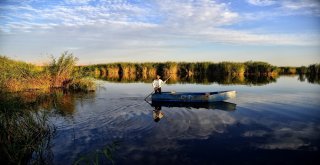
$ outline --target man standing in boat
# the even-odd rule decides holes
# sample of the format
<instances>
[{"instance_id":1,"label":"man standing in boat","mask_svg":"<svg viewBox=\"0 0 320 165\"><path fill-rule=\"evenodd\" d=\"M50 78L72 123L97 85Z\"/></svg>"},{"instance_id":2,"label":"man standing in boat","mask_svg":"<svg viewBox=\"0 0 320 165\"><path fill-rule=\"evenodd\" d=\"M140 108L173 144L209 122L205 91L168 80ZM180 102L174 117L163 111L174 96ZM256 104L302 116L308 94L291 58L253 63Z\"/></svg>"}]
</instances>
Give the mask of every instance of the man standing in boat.
<instances>
[{"instance_id":1,"label":"man standing in boat","mask_svg":"<svg viewBox=\"0 0 320 165\"><path fill-rule=\"evenodd\" d=\"M161 88L164 83L166 83L167 80L163 81L159 78L162 76L158 75L157 74L157 78L153 81L152 86L153 84L154 92L157 94L161 94Z\"/></svg>"}]
</instances>

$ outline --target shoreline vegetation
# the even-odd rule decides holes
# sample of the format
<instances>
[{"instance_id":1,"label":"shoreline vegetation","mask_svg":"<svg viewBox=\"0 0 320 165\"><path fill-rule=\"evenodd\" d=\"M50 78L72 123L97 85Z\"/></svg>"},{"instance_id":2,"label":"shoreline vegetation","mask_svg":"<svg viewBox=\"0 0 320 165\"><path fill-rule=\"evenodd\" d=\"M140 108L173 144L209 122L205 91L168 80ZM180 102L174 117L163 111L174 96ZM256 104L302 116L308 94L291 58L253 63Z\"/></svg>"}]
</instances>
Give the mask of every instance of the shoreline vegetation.
<instances>
[{"instance_id":1,"label":"shoreline vegetation","mask_svg":"<svg viewBox=\"0 0 320 165\"><path fill-rule=\"evenodd\" d=\"M3 95L3 93L0 97L0 126L1 130L0 137L0 164L47 164L46 161L50 156L50 141L54 135L56 130L55 126L48 121L48 113L45 111L41 111L39 105L35 104L41 102L27 102L25 98L21 96Z\"/></svg>"},{"instance_id":2,"label":"shoreline vegetation","mask_svg":"<svg viewBox=\"0 0 320 165\"><path fill-rule=\"evenodd\" d=\"M83 94L87 97L93 94L96 87L93 79L85 77L78 72L76 65L77 58L70 53L64 52L58 59L52 58L51 62L44 66L38 66L0 56L0 129L2 130L0 134L0 164L49 164L52 157L50 142L55 133L56 128L49 120L50 111L64 115L72 114L75 110L75 102L74 95Z\"/></svg>"},{"instance_id":3,"label":"shoreline vegetation","mask_svg":"<svg viewBox=\"0 0 320 165\"><path fill-rule=\"evenodd\" d=\"M0 82L1 92L14 92L35 91L48 92L53 89L60 88L69 91L84 91L86 92L95 90L95 85L93 80L83 76L78 73L76 65L77 58L71 53L65 52L58 58L52 58L51 62L44 66L38 66L24 62L13 60L3 56L0 56L0 70L2 74L0 76Z\"/></svg>"},{"instance_id":4,"label":"shoreline vegetation","mask_svg":"<svg viewBox=\"0 0 320 165\"><path fill-rule=\"evenodd\" d=\"M51 62L43 66L38 66L24 62L13 60L0 55L0 72L1 70L0 81L1 93L6 92L16 92L35 91L49 94L51 89L62 89L68 91L85 91L83 92L94 91L96 88L95 83L93 78L119 82L151 82L156 75L160 75L164 78L171 77L167 83L183 83L187 82L196 83L205 83L216 82L220 84L235 84L258 85L274 82L279 75L291 75L300 74L299 78L302 82L306 79L311 83L316 83L320 84L320 63L307 66L295 67L277 67L265 62L256 61L240 62L221 62L217 63L209 62L165 62L159 63L155 62L135 63L124 62L79 66L75 66L78 59L66 51L58 58L52 58Z\"/></svg>"},{"instance_id":5,"label":"shoreline vegetation","mask_svg":"<svg viewBox=\"0 0 320 165\"><path fill-rule=\"evenodd\" d=\"M320 64L313 64L308 66L294 67L277 67L265 62L258 62L249 61L244 63L236 62L222 62L218 63L208 62L197 62L193 63L183 62L173 62L153 63L149 62L143 63L131 63L125 62L89 65L85 66L79 66L80 72L84 75L110 81L125 82L135 82L139 81L146 82L151 82L157 74L165 78L171 76L168 83L186 82L197 83L205 83L216 82L220 84L246 84L250 85L261 84L265 84L271 82L275 82L277 77L281 75L293 75L300 74L300 80L308 79L309 82L320 84L319 78L320 76Z\"/></svg>"},{"instance_id":6,"label":"shoreline vegetation","mask_svg":"<svg viewBox=\"0 0 320 165\"><path fill-rule=\"evenodd\" d=\"M93 99L95 96L95 92L84 93L82 92L73 93L64 91L61 89L50 90L50 94L46 93L40 93L35 91L3 93L0 96L0 130L1 128L0 137L0 164L50 164L52 158L51 141L56 134L56 126L50 122L50 117L54 114L58 114L62 116L70 116L76 112L76 106L77 98Z\"/></svg>"}]
</instances>

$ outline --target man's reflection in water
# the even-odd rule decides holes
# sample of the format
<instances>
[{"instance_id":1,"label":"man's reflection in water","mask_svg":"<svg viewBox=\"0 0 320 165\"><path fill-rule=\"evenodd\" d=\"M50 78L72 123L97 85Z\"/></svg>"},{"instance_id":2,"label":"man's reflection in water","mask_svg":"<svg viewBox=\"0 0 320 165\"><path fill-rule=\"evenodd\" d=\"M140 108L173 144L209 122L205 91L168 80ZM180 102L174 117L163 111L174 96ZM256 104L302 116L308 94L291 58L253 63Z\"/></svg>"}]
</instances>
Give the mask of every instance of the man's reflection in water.
<instances>
[{"instance_id":1,"label":"man's reflection in water","mask_svg":"<svg viewBox=\"0 0 320 165\"><path fill-rule=\"evenodd\" d=\"M161 106L155 106L155 110L153 110L153 118L155 122L159 122L160 120L164 115L163 111L162 113L161 110Z\"/></svg>"}]
</instances>

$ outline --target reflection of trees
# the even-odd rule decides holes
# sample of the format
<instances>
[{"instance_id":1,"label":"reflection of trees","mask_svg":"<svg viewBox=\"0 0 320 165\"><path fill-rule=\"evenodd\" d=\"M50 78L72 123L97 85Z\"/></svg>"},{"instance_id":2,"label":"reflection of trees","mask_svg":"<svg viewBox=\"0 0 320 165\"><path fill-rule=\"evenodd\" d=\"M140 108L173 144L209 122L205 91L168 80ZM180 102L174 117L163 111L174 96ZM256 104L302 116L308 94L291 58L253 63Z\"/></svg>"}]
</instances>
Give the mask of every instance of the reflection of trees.
<instances>
[{"instance_id":1,"label":"reflection of trees","mask_svg":"<svg viewBox=\"0 0 320 165\"><path fill-rule=\"evenodd\" d=\"M55 89L57 90L52 90L49 94L45 94L32 91L30 92L26 92L14 93L8 94L8 98L19 98L17 99L21 101L17 104L23 104L21 105L27 106L32 105L32 107L28 107L33 110L38 110L42 109L43 110L54 111L54 113L57 113L64 116L67 115L72 115L75 111L76 105L76 101L82 100L82 98L86 98L88 99L93 98L95 93L91 92L86 93L80 92L70 92L64 91L60 89Z\"/></svg>"},{"instance_id":2,"label":"reflection of trees","mask_svg":"<svg viewBox=\"0 0 320 165\"><path fill-rule=\"evenodd\" d=\"M309 83L316 84L320 84L320 76L313 74L299 74L298 80L302 82L305 82L306 79Z\"/></svg>"},{"instance_id":3,"label":"reflection of trees","mask_svg":"<svg viewBox=\"0 0 320 165\"><path fill-rule=\"evenodd\" d=\"M72 115L76 110L76 101L79 100L81 101L83 97L88 98L93 98L95 93L90 92L88 93L81 93L83 92L78 93L68 92L61 90L53 90L50 95L44 99L43 99L39 105L40 108L48 110L54 110L54 113L57 113L64 116L67 115Z\"/></svg>"},{"instance_id":4,"label":"reflection of trees","mask_svg":"<svg viewBox=\"0 0 320 165\"><path fill-rule=\"evenodd\" d=\"M313 74L307 74L306 76L309 83L318 84L320 84L320 76Z\"/></svg>"},{"instance_id":5,"label":"reflection of trees","mask_svg":"<svg viewBox=\"0 0 320 165\"><path fill-rule=\"evenodd\" d=\"M276 82L276 78L278 78L278 75L277 77L273 76L247 76L246 79L246 83L244 84L251 85L263 85L271 83Z\"/></svg>"},{"instance_id":6,"label":"reflection of trees","mask_svg":"<svg viewBox=\"0 0 320 165\"><path fill-rule=\"evenodd\" d=\"M298 80L302 82L305 82L306 78L305 74L299 74Z\"/></svg>"},{"instance_id":7,"label":"reflection of trees","mask_svg":"<svg viewBox=\"0 0 320 165\"><path fill-rule=\"evenodd\" d=\"M163 77L163 79L165 79L170 76L171 76L169 80L168 81L169 84L182 83L193 83L206 84L215 83L227 85L233 84L250 85L264 85L270 83L276 82L276 79L279 77L276 75L245 75L241 74L239 75L225 74L227 75L213 74L207 75L203 74L199 74L187 76L181 76L178 74L170 74ZM109 81L114 82L121 82L125 83L138 82L153 82L151 81L155 78L154 77L146 76L143 77L139 76L134 76L132 75L128 77L99 77L100 79Z\"/></svg>"}]
</instances>

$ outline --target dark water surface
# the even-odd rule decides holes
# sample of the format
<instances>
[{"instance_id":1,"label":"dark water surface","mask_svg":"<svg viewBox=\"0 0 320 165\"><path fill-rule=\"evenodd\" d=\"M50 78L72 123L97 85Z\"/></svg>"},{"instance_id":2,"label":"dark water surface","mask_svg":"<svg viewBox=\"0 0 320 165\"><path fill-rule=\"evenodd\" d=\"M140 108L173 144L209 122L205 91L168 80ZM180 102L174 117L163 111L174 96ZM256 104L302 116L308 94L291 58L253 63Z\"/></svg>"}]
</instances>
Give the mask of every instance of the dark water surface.
<instances>
[{"instance_id":1,"label":"dark water surface","mask_svg":"<svg viewBox=\"0 0 320 165\"><path fill-rule=\"evenodd\" d=\"M164 116L159 122L154 122L153 117L154 107L143 100L152 90L151 84L141 83L119 83L103 81L99 81L100 87L97 92L84 97L74 98L69 105L60 108L58 113L54 113L50 119L56 126L57 130L51 146L54 164L66 164L96 162L100 164L156 164L320 164L320 85L299 81L297 77L290 77L282 76L272 83L260 86L236 85L219 85L215 83L207 85L195 84L170 84L163 87L163 91L185 91L204 92L224 90L237 90L237 97L219 105L195 107L191 105L184 107L173 105L162 106L161 111Z\"/></svg>"}]
</instances>

